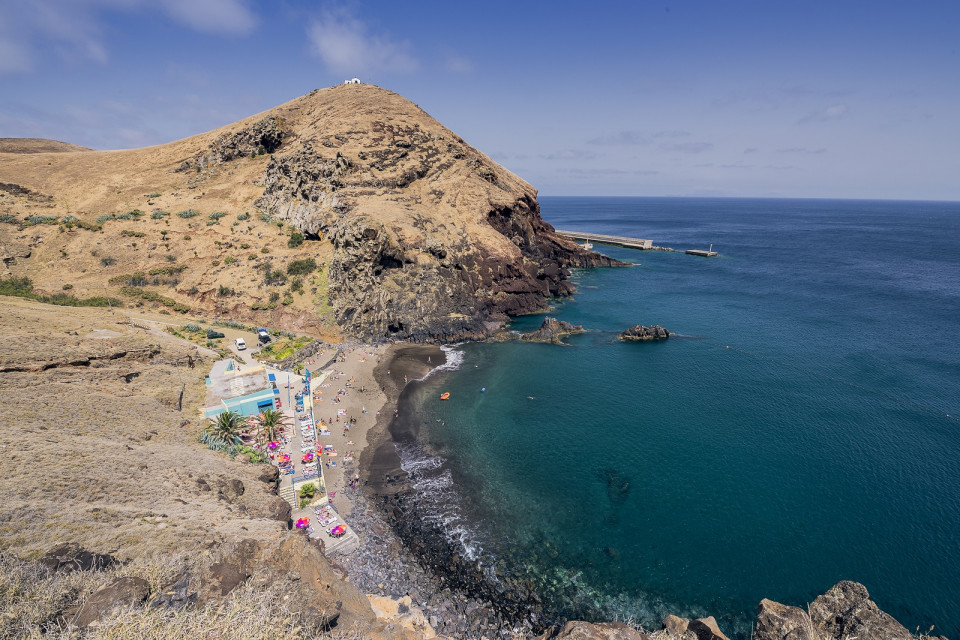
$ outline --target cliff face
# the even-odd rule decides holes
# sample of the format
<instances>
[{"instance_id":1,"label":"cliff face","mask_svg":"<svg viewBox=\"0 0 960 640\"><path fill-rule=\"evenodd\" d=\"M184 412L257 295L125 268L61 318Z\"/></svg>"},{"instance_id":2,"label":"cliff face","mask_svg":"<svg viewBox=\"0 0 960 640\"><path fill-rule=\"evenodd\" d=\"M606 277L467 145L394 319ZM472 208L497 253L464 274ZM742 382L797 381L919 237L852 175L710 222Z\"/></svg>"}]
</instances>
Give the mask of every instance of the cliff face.
<instances>
[{"instance_id":1,"label":"cliff face","mask_svg":"<svg viewBox=\"0 0 960 640\"><path fill-rule=\"evenodd\" d=\"M572 293L567 277L569 267L610 265L614 262L555 235L552 227L541 219L535 189L479 153L407 100L376 87L350 85L308 95L300 112L325 114L324 123L294 135L268 163L264 177L264 193L256 205L278 219L288 221L308 237L329 239L334 250L330 266L331 303L338 322L348 333L359 336L449 340L486 337L509 316L543 310L548 297ZM287 122L300 122L303 116L286 115Z\"/></svg>"}]
</instances>

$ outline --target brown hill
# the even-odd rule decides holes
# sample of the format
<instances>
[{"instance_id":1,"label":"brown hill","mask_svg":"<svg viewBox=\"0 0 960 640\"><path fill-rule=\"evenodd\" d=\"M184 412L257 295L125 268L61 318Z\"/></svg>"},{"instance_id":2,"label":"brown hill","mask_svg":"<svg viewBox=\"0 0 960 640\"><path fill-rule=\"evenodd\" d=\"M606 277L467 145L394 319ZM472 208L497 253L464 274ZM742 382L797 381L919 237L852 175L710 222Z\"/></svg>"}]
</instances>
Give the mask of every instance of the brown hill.
<instances>
[{"instance_id":1,"label":"brown hill","mask_svg":"<svg viewBox=\"0 0 960 640\"><path fill-rule=\"evenodd\" d=\"M18 153L22 154L43 153L58 153L69 152L90 151L91 149L77 145L54 140L39 138L0 138L0 153Z\"/></svg>"},{"instance_id":2,"label":"brown hill","mask_svg":"<svg viewBox=\"0 0 960 640\"><path fill-rule=\"evenodd\" d=\"M535 189L476 150L401 95L370 85L347 85L317 91L218 130L163 145L136 150L54 154L0 154L0 222L0 253L8 275L29 276L37 288L54 294L68 284L77 297L111 294L139 304L164 304L170 309L215 314L325 337L448 339L487 336L511 315L544 309L549 297L573 291L566 277L568 267L612 264L609 260L556 236L540 216Z\"/></svg>"}]
</instances>

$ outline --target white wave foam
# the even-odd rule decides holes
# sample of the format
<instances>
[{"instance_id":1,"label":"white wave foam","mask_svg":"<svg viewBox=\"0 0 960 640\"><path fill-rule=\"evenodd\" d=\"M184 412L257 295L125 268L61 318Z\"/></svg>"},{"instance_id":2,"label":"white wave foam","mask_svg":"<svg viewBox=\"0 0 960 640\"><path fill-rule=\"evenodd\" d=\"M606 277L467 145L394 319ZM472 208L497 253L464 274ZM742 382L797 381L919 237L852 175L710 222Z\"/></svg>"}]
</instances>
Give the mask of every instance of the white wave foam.
<instances>
[{"instance_id":1,"label":"white wave foam","mask_svg":"<svg viewBox=\"0 0 960 640\"><path fill-rule=\"evenodd\" d=\"M418 380L425 380L434 374L441 371L453 371L459 369L463 362L464 358L464 352L456 349L457 344L452 346L444 345L440 347L445 355L445 363L432 369L424 376Z\"/></svg>"},{"instance_id":2,"label":"white wave foam","mask_svg":"<svg viewBox=\"0 0 960 640\"><path fill-rule=\"evenodd\" d=\"M460 504L461 497L457 493L451 470L442 468L446 459L427 453L419 442L407 445L396 445L401 461L401 467L408 475L423 512L421 516L425 522L437 525L444 533L448 541L461 549L463 556L473 561L479 559L484 551L479 541L479 532L464 518Z\"/></svg>"}]
</instances>

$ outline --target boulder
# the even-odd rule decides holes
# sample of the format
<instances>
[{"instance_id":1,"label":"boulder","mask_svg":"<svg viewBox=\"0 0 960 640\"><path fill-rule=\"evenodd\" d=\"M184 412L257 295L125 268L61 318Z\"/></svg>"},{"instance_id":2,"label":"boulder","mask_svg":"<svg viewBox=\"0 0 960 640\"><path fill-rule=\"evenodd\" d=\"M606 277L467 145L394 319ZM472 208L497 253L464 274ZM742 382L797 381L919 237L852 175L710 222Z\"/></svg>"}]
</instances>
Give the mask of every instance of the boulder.
<instances>
[{"instance_id":1,"label":"boulder","mask_svg":"<svg viewBox=\"0 0 960 640\"><path fill-rule=\"evenodd\" d=\"M755 629L754 640L818 640L818 637L808 614L800 608L784 605L764 598L759 604Z\"/></svg>"},{"instance_id":2,"label":"boulder","mask_svg":"<svg viewBox=\"0 0 960 640\"><path fill-rule=\"evenodd\" d=\"M119 560L108 554L99 554L84 550L74 543L63 543L48 551L40 560L41 564L54 571L61 571L66 572L77 571L102 570L120 564Z\"/></svg>"},{"instance_id":3,"label":"boulder","mask_svg":"<svg viewBox=\"0 0 960 640\"><path fill-rule=\"evenodd\" d=\"M714 617L709 615L709 617L697 619L690 622L687 629L692 632L697 636L698 640L730 640L720 630Z\"/></svg>"},{"instance_id":4,"label":"boulder","mask_svg":"<svg viewBox=\"0 0 960 640\"><path fill-rule=\"evenodd\" d=\"M546 317L538 330L531 332L521 334L521 338L526 341L542 342L547 343L560 343L562 339L567 336L583 333L584 331L583 327L555 319L551 317Z\"/></svg>"},{"instance_id":5,"label":"boulder","mask_svg":"<svg viewBox=\"0 0 960 640\"><path fill-rule=\"evenodd\" d=\"M106 586L101 588L92 594L83 604L73 620L73 624L82 628L86 628L117 609L123 607L143 603L149 595L150 589L149 583L145 579L134 577L121 577L114 580Z\"/></svg>"},{"instance_id":6,"label":"boulder","mask_svg":"<svg viewBox=\"0 0 960 640\"><path fill-rule=\"evenodd\" d=\"M818 597L809 606L810 619L820 638L824 640L858 637L876 640L911 640L912 636L908 630L891 616L881 610L873 601L869 600L869 593L863 585L852 581L842 581L833 586L827 593Z\"/></svg>"},{"instance_id":7,"label":"boulder","mask_svg":"<svg viewBox=\"0 0 960 640\"><path fill-rule=\"evenodd\" d=\"M618 337L622 340L633 341L646 341L661 340L669 338L670 332L664 328L658 325L651 326L637 325L620 333Z\"/></svg>"}]
</instances>

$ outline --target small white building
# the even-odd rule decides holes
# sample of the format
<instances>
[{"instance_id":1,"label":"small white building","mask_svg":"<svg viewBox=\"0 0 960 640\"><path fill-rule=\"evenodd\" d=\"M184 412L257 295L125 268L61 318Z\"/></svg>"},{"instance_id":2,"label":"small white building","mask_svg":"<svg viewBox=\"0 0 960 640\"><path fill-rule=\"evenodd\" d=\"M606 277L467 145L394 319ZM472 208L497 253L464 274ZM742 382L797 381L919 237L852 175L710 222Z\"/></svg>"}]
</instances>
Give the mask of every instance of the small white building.
<instances>
[{"instance_id":1,"label":"small white building","mask_svg":"<svg viewBox=\"0 0 960 640\"><path fill-rule=\"evenodd\" d=\"M347 80L344 81L344 84L348 85L351 84L361 84L361 82L359 78L354 77L354 78Z\"/></svg>"}]
</instances>

